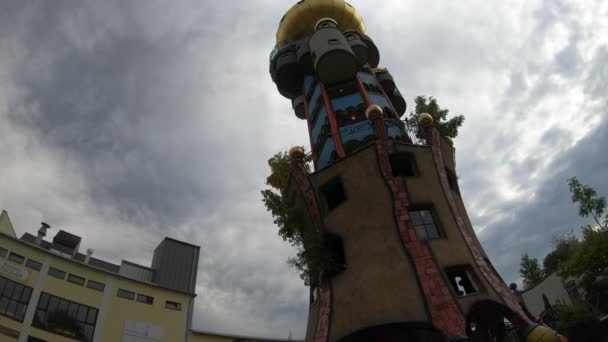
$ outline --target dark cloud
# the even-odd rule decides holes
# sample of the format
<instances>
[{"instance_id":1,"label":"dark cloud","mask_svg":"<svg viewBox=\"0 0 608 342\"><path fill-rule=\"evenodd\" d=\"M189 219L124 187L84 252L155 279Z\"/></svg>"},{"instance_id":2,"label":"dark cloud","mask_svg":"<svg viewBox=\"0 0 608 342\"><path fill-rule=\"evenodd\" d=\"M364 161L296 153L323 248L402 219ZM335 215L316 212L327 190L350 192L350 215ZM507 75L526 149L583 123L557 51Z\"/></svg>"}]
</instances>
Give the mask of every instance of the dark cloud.
<instances>
[{"instance_id":1,"label":"dark cloud","mask_svg":"<svg viewBox=\"0 0 608 342\"><path fill-rule=\"evenodd\" d=\"M603 123L591 132L573 148L566 150L550 164L548 174L539 180L540 184L533 193L531 199L519 201L512 207L505 207L506 217L498 222L494 223L491 228L481 233L480 238L496 267L507 282L518 280L519 259L521 254L526 253L541 260L547 253L551 251L553 240L570 232L580 233L579 227L591 221L578 218L578 209L571 201L566 179L575 176L582 182L595 188L599 194L608 195L608 161L602 146L608 145L608 120L604 119Z\"/></svg>"},{"instance_id":2,"label":"dark cloud","mask_svg":"<svg viewBox=\"0 0 608 342\"><path fill-rule=\"evenodd\" d=\"M292 1L263 1L204 3L194 1L129 3L123 1L85 2L3 2L0 6L0 168L0 208L8 210L19 232L30 231L42 219L82 235L98 256L116 261L122 258L147 264L156 244L167 235L201 245L195 329L285 337L291 331L301 338L305 329L309 294L296 273L285 264L295 251L276 235L276 228L260 202L259 191L264 185L267 158L276 152L308 141L305 123L294 117L289 102L280 96L270 80L267 63L277 23ZM599 11L550 1L532 6L515 6L498 2L477 4L473 13L469 4L451 3L429 8L427 4L387 0L383 9L371 2L356 3L380 49L382 64L390 69L410 104L416 95L434 95L452 113L464 113L468 118L456 142L461 188L471 216L490 255L506 279L514 279L520 254L526 251L538 257L549 249L552 236L578 226L564 180L573 175L603 191L607 172L599 157L606 154L594 142L606 143L605 96L607 88L607 49L596 44L599 36L586 21L576 19ZM546 38L563 31L563 43Z\"/></svg>"}]
</instances>

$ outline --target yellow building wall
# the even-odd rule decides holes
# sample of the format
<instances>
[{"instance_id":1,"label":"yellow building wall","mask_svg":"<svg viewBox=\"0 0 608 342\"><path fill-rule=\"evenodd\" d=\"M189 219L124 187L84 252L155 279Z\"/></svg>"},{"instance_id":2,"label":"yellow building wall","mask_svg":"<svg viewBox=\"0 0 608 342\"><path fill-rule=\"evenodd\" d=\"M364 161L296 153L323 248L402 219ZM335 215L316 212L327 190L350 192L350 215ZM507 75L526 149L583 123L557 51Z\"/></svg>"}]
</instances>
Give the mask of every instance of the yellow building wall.
<instances>
[{"instance_id":1,"label":"yellow building wall","mask_svg":"<svg viewBox=\"0 0 608 342\"><path fill-rule=\"evenodd\" d=\"M16 237L16 235L13 227L6 211L3 210L0 214L0 232L1 232L13 237Z\"/></svg>"},{"instance_id":2,"label":"yellow building wall","mask_svg":"<svg viewBox=\"0 0 608 342\"><path fill-rule=\"evenodd\" d=\"M49 266L66 272L66 277L62 280L43 273L41 291L72 301L99 309L98 315L103 317L100 326L99 321L95 329L95 335L101 334L101 341L122 341L126 319L130 320L144 322L162 327L164 331L164 342L182 341L186 335L186 323L190 296L185 294L138 282L88 267L76 262L71 262L60 257L16 241L0 237L0 245L10 251L42 263L49 257ZM86 287L68 282L67 278L70 273L86 279L95 281L106 285L106 291L109 291L107 303L105 307L105 313L101 313L104 297L104 292L97 291ZM39 272L11 261L6 257L0 259L27 271L28 275L25 281L1 274L5 277L34 288L38 278ZM119 288L127 290L132 292L154 297L154 304L147 304L118 297L117 292ZM74 340L31 326L29 335L50 341L65 342ZM22 323L0 315L0 325L19 331ZM165 304L167 300L182 304L182 310L178 311L165 308ZM4 335L0 335L0 341L16 340ZM29 305L35 308L37 304L37 299L32 298Z\"/></svg>"},{"instance_id":3,"label":"yellow building wall","mask_svg":"<svg viewBox=\"0 0 608 342\"><path fill-rule=\"evenodd\" d=\"M151 324L162 326L164 330L164 341L181 341L184 339L188 309L188 295L129 281L125 279L113 277L110 292L110 298L103 324L103 329L101 339L103 341L122 341L125 320L131 320L145 322ZM140 303L135 300L129 300L117 296L118 288L134 292L154 297L153 304ZM178 311L165 308L165 301L168 300L182 304L182 310Z\"/></svg>"},{"instance_id":4,"label":"yellow building wall","mask_svg":"<svg viewBox=\"0 0 608 342\"><path fill-rule=\"evenodd\" d=\"M44 252L29 248L15 241L5 238L0 238L0 246L8 250L9 251L37 261L42 263L47 255ZM25 264L19 264L9 260L8 255L5 257L0 257L1 260L27 271L27 277L25 281L16 278L4 273L0 274L4 277L13 280L29 287L34 288L38 278L39 272L26 267ZM22 323L7 317L0 315L0 325L18 331L21 329ZM17 340L4 335L0 335L0 341L9 340ZM32 305L32 301L30 301L30 305Z\"/></svg>"}]
</instances>

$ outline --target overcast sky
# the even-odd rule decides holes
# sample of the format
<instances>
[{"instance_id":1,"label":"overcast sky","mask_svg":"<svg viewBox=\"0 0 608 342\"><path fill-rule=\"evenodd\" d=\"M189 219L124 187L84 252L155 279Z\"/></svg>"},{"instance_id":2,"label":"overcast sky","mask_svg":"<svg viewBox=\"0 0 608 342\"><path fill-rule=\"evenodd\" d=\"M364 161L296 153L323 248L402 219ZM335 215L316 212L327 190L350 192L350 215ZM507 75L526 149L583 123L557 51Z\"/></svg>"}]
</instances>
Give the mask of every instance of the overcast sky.
<instances>
[{"instance_id":1,"label":"overcast sky","mask_svg":"<svg viewBox=\"0 0 608 342\"><path fill-rule=\"evenodd\" d=\"M306 124L293 115L290 102L279 95L268 74L268 59L279 19L296 0L220 1L1 1L0 6L0 209L7 209L19 235L36 231L41 220L84 237L81 249L93 248L97 257L120 263L121 258L149 266L154 248L165 235L201 245L194 327L201 330L280 337L304 335L309 294L296 273L285 264L295 251L275 234L277 229L260 201L270 155L295 145L308 145ZM467 116L457 140L457 166L462 194L479 237L495 265L507 282L517 281L520 255L525 252L540 259L552 248L551 239L584 224L569 198L566 179L573 175L608 196L608 1L591 1L384 1L380 7L376 1L353 0L381 52L381 66L388 67L410 105L416 95L433 95L453 113Z\"/></svg>"}]
</instances>

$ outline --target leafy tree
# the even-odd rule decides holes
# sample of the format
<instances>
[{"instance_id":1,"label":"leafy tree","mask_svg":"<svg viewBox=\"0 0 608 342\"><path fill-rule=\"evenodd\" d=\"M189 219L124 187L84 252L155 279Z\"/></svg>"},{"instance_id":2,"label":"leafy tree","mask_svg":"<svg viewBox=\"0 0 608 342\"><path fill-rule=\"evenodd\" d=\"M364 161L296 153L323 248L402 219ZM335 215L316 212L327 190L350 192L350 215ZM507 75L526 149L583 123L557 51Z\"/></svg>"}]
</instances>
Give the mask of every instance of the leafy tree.
<instances>
[{"instance_id":1,"label":"leafy tree","mask_svg":"<svg viewBox=\"0 0 608 342\"><path fill-rule=\"evenodd\" d=\"M578 277L582 277L581 285L586 288L590 288L596 277L608 268L608 229L606 213L606 199L603 197L598 197L596 191L589 186L581 184L576 177L571 177L568 182L573 202L579 205L579 215L582 217L592 216L597 224L597 226L587 225L582 228L582 236L579 243L575 244L572 248L570 255L567 259L559 263L558 270L560 276L565 277L573 276Z\"/></svg>"},{"instance_id":2,"label":"leafy tree","mask_svg":"<svg viewBox=\"0 0 608 342\"><path fill-rule=\"evenodd\" d=\"M530 258L527 254L523 254L521 259L519 272L521 277L523 278L524 286L526 289L530 288L534 286L542 281L544 277L544 273L539 264L538 260L535 258Z\"/></svg>"},{"instance_id":3,"label":"leafy tree","mask_svg":"<svg viewBox=\"0 0 608 342\"><path fill-rule=\"evenodd\" d=\"M581 242L573 248L572 255L565 261L559 264L559 274L563 277L573 276L578 277L582 277L581 285L586 288L590 288L596 277L608 268L608 231L601 229L597 229L591 226L582 227L582 235Z\"/></svg>"},{"instance_id":4,"label":"leafy tree","mask_svg":"<svg viewBox=\"0 0 608 342\"><path fill-rule=\"evenodd\" d=\"M276 154L267 161L272 173L267 178L265 183L271 187L262 191L262 200L267 209L272 215L275 223L279 228L278 235L297 249L296 256L288 259L288 264L296 269L300 274L306 285L314 287L318 285L318 276L323 265L321 261L322 255L319 232L313 231L306 218L306 214L301 208L294 208L289 204L285 192L288 185L291 167L288 152L281 152ZM305 154L304 165L306 171L310 173L310 162L312 158L311 154Z\"/></svg>"},{"instance_id":5,"label":"leafy tree","mask_svg":"<svg viewBox=\"0 0 608 342\"><path fill-rule=\"evenodd\" d=\"M448 120L447 118L449 111L448 109L441 109L435 98L431 97L427 98L424 96L419 96L415 98L415 111L410 113L409 117L404 121L409 128L414 130L417 138L421 140L426 140L426 131L418 125L417 120L419 114L424 113L429 113L433 118L434 125L442 137L455 138L458 134L458 129L463 123L465 119L464 115L457 115Z\"/></svg>"},{"instance_id":6,"label":"leafy tree","mask_svg":"<svg viewBox=\"0 0 608 342\"><path fill-rule=\"evenodd\" d=\"M579 243L578 239L572 234L568 234L567 236L554 241L555 247L553 251L546 255L543 261L543 268L546 275L548 275L558 271L559 264L566 261L572 254L575 248Z\"/></svg>"},{"instance_id":7,"label":"leafy tree","mask_svg":"<svg viewBox=\"0 0 608 342\"><path fill-rule=\"evenodd\" d=\"M576 342L603 342L608 341L608 332L602 325L588 306L581 304L577 304L556 309L557 316L556 329L562 334L568 337L569 341Z\"/></svg>"},{"instance_id":8,"label":"leafy tree","mask_svg":"<svg viewBox=\"0 0 608 342\"><path fill-rule=\"evenodd\" d=\"M579 214L582 218L591 215L599 226L604 229L608 229L608 215L604 216L606 213L606 197L598 197L596 192L592 187L580 183L576 177L573 177L567 180L572 196L573 203L577 203L579 206Z\"/></svg>"}]
</instances>

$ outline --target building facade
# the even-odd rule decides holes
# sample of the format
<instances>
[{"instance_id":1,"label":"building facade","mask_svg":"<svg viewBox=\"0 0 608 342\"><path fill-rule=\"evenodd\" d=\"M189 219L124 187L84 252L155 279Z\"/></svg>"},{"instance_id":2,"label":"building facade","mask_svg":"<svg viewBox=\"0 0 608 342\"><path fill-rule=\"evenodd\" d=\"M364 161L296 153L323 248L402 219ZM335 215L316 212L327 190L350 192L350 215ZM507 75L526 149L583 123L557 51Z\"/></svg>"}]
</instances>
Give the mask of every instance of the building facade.
<instances>
[{"instance_id":1,"label":"building facade","mask_svg":"<svg viewBox=\"0 0 608 342\"><path fill-rule=\"evenodd\" d=\"M577 287L575 278L564 279L556 274L558 273L552 273L536 285L520 293L522 299L527 309L534 318L541 318L541 314L543 314L546 308L546 304L543 295L546 299L548 304L557 307L571 305L577 302L581 302L584 296Z\"/></svg>"},{"instance_id":2,"label":"building facade","mask_svg":"<svg viewBox=\"0 0 608 342\"><path fill-rule=\"evenodd\" d=\"M290 151L291 171L289 186L283 191L292 209L305 213L304 241L313 241L304 246L310 255L323 255L328 266L322 268L316 285L312 287L306 341L440 341L468 336L476 341L502 340L507 338L505 319L520 332L546 330L542 327L529 329L532 321L495 270L475 234L459 191L456 173L455 152L450 140L440 136L428 114L419 117L421 134L411 134L400 119L406 110L406 103L387 68L379 68L380 54L371 37L366 34L362 18L351 5L341 0L303 0L293 5L280 21L276 36L276 45L270 56L270 74L280 94L290 99L296 116L306 122L315 172L308 173L303 164L304 149L296 147ZM558 336L552 332L544 335L545 341Z\"/></svg>"},{"instance_id":3,"label":"building facade","mask_svg":"<svg viewBox=\"0 0 608 342\"><path fill-rule=\"evenodd\" d=\"M155 250L150 268L123 260L120 265L111 263L92 257L92 251L88 250L86 254L80 252L81 238L62 230L56 233L51 242L45 239L48 227L44 222L36 236L26 233L18 239L7 214L4 210L0 216L0 341L57 342L79 341L96 342L126 342L191 341L200 342L223 341L259 342L276 340L237 336L192 330L191 325L200 247L166 237Z\"/></svg>"}]
</instances>

